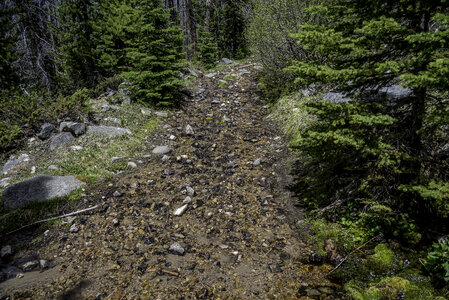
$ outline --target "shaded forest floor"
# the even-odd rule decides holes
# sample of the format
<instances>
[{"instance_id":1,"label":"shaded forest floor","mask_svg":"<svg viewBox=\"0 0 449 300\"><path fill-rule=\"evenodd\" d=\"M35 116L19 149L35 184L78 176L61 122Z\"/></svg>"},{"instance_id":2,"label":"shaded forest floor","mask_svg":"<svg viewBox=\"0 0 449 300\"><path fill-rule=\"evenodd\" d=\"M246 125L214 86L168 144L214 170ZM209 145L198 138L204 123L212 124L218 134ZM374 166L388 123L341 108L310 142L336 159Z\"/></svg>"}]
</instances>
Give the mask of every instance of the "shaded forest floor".
<instances>
[{"instance_id":1,"label":"shaded forest floor","mask_svg":"<svg viewBox=\"0 0 449 300\"><path fill-rule=\"evenodd\" d=\"M53 227L44 234L42 229L20 233L3 240L2 244L11 244L23 239L40 241L24 247L15 257L35 256L49 261L49 269L25 273L23 278L14 278L0 283L0 296L10 296L14 299L136 299L224 298L253 299L275 298L336 299L339 287L325 278L326 273L333 268L329 265L313 266L307 264L312 249L302 238L296 224L302 217L286 187L291 182L288 173L290 156L284 139L279 136L274 124L266 121L267 109L259 100L255 76L257 66L250 63L232 65L226 69L215 73L202 75L191 85L192 97L185 101L180 112L171 112L150 137L152 148L146 149L150 159L137 168L114 177L109 181L87 188L85 201L79 205L86 208L98 204L100 208L71 220L79 231L71 233L68 226ZM172 151L164 156L151 154L155 146L168 146ZM188 202L186 210L178 217L173 213L183 205ZM188 124L194 131L186 130Z\"/></svg>"}]
</instances>

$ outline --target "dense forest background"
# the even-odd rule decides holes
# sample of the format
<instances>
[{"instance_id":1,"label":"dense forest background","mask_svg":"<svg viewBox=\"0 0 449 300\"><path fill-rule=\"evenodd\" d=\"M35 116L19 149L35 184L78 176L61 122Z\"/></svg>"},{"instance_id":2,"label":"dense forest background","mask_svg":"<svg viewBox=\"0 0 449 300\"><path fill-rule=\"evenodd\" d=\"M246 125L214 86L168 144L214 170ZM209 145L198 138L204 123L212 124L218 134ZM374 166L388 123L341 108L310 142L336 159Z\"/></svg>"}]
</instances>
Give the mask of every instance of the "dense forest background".
<instances>
[{"instance_id":1,"label":"dense forest background","mask_svg":"<svg viewBox=\"0 0 449 300\"><path fill-rule=\"evenodd\" d=\"M88 100L126 81L132 85L132 101L165 106L177 105L185 84L180 74L188 72L188 66L210 69L223 57L239 59L250 56L264 66L259 75L259 86L266 100L273 104L273 114L291 140L291 146L300 156L295 172L299 175L294 188L310 220L302 229L312 231L318 252L337 265L342 261L323 250L331 239L342 254L352 254L334 275L337 280L347 282L346 289L355 299L391 299L402 295L409 299L435 299L433 287L447 297L449 277L449 172L449 2L444 1L279 0L266 1L218 0L60 0L2 1L0 8L0 149L11 149L43 122L70 114L89 114ZM376 240L381 247L371 247L377 258L371 261L362 254L353 254L353 248Z\"/></svg>"}]
</instances>

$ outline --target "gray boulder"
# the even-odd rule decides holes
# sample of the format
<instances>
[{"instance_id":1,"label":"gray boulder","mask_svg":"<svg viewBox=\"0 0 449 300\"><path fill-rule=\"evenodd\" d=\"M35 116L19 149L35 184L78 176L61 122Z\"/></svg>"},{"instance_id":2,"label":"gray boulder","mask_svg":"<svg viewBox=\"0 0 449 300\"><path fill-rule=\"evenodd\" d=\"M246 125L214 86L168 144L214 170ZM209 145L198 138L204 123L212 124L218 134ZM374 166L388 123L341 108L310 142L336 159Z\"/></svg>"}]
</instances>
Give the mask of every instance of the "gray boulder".
<instances>
[{"instance_id":1,"label":"gray boulder","mask_svg":"<svg viewBox=\"0 0 449 300\"><path fill-rule=\"evenodd\" d=\"M50 145L50 149L53 150L57 148L65 145L71 142L75 139L71 133L65 132L67 133L63 133L59 134L52 138Z\"/></svg>"},{"instance_id":2,"label":"gray boulder","mask_svg":"<svg viewBox=\"0 0 449 300\"><path fill-rule=\"evenodd\" d=\"M60 125L60 131L63 132L68 132L72 133L75 137L77 137L85 133L86 131L86 126L84 123L68 122L62 122Z\"/></svg>"},{"instance_id":3,"label":"gray boulder","mask_svg":"<svg viewBox=\"0 0 449 300\"><path fill-rule=\"evenodd\" d=\"M159 111L158 111L154 113L156 114L155 115L159 117L164 117L164 118L168 117L168 113Z\"/></svg>"},{"instance_id":4,"label":"gray boulder","mask_svg":"<svg viewBox=\"0 0 449 300\"><path fill-rule=\"evenodd\" d=\"M129 129L125 128L114 127L108 126L90 126L89 125L88 130L89 133L102 134L110 136L118 136L132 133Z\"/></svg>"},{"instance_id":5,"label":"gray boulder","mask_svg":"<svg viewBox=\"0 0 449 300\"><path fill-rule=\"evenodd\" d=\"M4 190L2 197L3 199L5 208L12 209L19 208L28 203L33 202L41 202L60 197L68 196L74 190L85 184L85 183L78 180L71 176L60 176L36 175L31 178L19 183L12 185Z\"/></svg>"},{"instance_id":6,"label":"gray boulder","mask_svg":"<svg viewBox=\"0 0 449 300\"><path fill-rule=\"evenodd\" d=\"M57 133L56 127L52 124L48 123L46 123L42 125L40 131L36 136L42 140L45 140L49 138L50 138L53 133Z\"/></svg>"},{"instance_id":7,"label":"gray boulder","mask_svg":"<svg viewBox=\"0 0 449 300\"><path fill-rule=\"evenodd\" d=\"M157 154L162 155L167 154L171 152L171 149L167 146L159 146L155 148L154 148L152 152L153 154Z\"/></svg>"},{"instance_id":8,"label":"gray boulder","mask_svg":"<svg viewBox=\"0 0 449 300\"><path fill-rule=\"evenodd\" d=\"M14 168L16 166L22 163L27 162L31 159L30 158L28 154L21 154L17 159L11 158L8 161L3 167L2 169L2 173L6 173L10 170Z\"/></svg>"},{"instance_id":9,"label":"gray boulder","mask_svg":"<svg viewBox=\"0 0 449 300\"><path fill-rule=\"evenodd\" d=\"M380 89L380 93L384 94L387 100L392 101L403 99L412 96L413 92L411 89L402 87L403 86L397 85L394 85L390 86L384 87Z\"/></svg>"}]
</instances>

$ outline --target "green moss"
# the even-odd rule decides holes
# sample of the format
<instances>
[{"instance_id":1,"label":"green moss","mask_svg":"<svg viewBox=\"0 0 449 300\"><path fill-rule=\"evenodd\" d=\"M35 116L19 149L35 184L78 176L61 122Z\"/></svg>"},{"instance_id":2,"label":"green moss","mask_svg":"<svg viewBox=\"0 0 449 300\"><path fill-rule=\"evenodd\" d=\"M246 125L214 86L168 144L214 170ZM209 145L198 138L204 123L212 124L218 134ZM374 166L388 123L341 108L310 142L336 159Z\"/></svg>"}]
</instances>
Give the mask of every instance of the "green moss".
<instances>
[{"instance_id":1,"label":"green moss","mask_svg":"<svg viewBox=\"0 0 449 300\"><path fill-rule=\"evenodd\" d=\"M387 267L392 264L394 256L394 253L384 244L380 244L376 246L374 250L375 252L371 257L375 262L379 264L383 267Z\"/></svg>"},{"instance_id":2,"label":"green moss","mask_svg":"<svg viewBox=\"0 0 449 300\"><path fill-rule=\"evenodd\" d=\"M436 295L436 293L431 286L414 282L399 276L395 276L393 277L387 277L382 279L376 283L372 283L367 289L362 289L353 282L351 282L345 285L345 289L351 297L357 300L386 299L398 299L400 296L403 299L420 299L427 300L435 299L442 300L445 298Z\"/></svg>"}]
</instances>

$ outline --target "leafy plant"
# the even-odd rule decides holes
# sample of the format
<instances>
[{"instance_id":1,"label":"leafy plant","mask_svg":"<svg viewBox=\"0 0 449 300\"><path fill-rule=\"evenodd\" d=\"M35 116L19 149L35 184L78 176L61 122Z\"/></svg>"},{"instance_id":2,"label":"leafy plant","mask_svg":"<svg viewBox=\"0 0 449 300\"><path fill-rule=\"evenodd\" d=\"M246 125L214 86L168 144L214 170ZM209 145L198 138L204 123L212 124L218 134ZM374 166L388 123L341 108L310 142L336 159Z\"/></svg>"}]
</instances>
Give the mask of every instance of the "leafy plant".
<instances>
[{"instance_id":1,"label":"leafy plant","mask_svg":"<svg viewBox=\"0 0 449 300\"><path fill-rule=\"evenodd\" d=\"M427 258L425 262L425 267L428 272L431 273L435 280L440 284L449 283L449 239L446 238L438 243L434 243L432 251L428 253Z\"/></svg>"}]
</instances>

